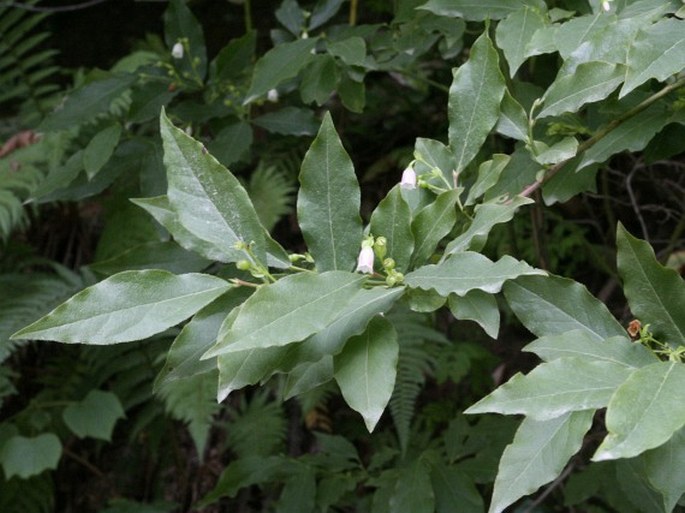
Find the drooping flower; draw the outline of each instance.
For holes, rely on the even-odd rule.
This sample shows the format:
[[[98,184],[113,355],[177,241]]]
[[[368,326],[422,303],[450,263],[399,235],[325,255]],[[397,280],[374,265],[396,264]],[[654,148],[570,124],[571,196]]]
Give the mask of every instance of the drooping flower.
[[[400,184],[400,187],[404,189],[415,189],[417,184],[417,177],[412,165],[409,165],[403,172]]]
[[[277,90],[275,89],[270,89],[267,93],[267,100],[270,102],[274,103],[278,102],[279,98],[279,94]]]
[[[609,12],[611,8],[610,1],[606,0],[604,0],[601,5],[603,10],[606,12]]]
[[[372,274],[374,272],[373,268],[374,260],[374,252],[372,247],[368,246],[363,246],[360,251],[358,258],[358,262],[357,266],[356,271],[368,274]]]
[[[182,43],[180,42],[176,42],[173,47],[171,54],[174,59],[182,59],[184,55],[184,48]]]

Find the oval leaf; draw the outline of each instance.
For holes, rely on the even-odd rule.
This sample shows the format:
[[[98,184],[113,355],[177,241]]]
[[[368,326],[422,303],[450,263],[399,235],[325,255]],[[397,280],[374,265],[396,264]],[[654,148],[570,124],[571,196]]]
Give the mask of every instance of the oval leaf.
[[[12,338],[51,340],[69,343],[82,343],[94,345],[106,345],[143,339],[163,331],[181,322],[232,287],[225,280],[208,275],[191,273],[177,276],[165,271],[155,270],[122,272],[83,290],[42,318],[14,334]]]
[[[23,479],[39,474],[47,469],[56,469],[62,452],[62,445],[56,435],[52,433],[45,433],[31,438],[20,436],[13,436],[4,443],[0,452],[0,457],[6,480],[15,475]]]
[[[414,236],[411,229],[411,209],[402,196],[400,186],[396,185],[379,204],[372,214],[370,221],[370,231],[375,236],[384,236],[387,240],[387,257],[394,258],[398,271],[407,272],[410,259],[414,246]]]

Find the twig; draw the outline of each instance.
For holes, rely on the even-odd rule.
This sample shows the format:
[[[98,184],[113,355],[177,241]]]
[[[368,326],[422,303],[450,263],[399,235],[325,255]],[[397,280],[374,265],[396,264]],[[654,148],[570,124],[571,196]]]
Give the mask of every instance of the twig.
[[[80,456],[75,453],[65,446],[62,450],[65,455],[71,458],[81,464],[89,470],[94,474],[100,478],[105,477],[104,473],[92,464]]]
[[[636,215],[640,224],[642,231],[643,239],[649,243],[650,239],[647,227],[643,217],[632,187],[632,181],[633,177],[638,169],[635,165],[628,175],[626,179],[626,188],[630,201],[632,208]]]
[[[530,513],[546,499],[555,489],[559,487],[566,478],[573,470],[575,466],[572,461],[564,470],[522,513]]]

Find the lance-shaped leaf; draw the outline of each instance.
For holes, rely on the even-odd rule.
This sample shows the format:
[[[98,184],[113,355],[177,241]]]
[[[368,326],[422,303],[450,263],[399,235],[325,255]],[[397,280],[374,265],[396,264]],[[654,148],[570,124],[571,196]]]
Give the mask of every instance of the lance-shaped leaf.
[[[685,344],[685,283],[675,270],[662,266],[657,260],[651,245],[634,237],[619,223],[616,236],[618,249],[618,270],[624,285],[624,292],[629,302],[632,313],[645,324],[649,323],[655,336],[675,348]]]
[[[583,331],[592,338],[600,342],[612,336],[625,336],[625,330],[615,319],[604,304],[590,294],[584,286],[574,281],[556,276],[542,277],[523,277],[507,283],[504,287],[504,295],[515,314],[528,330],[537,336],[555,335],[578,329]]]
[[[602,361],[593,362],[582,358],[561,358],[538,366],[527,375],[517,373],[507,382],[466,410],[466,414],[483,413],[522,414],[538,420],[549,420],[569,412],[600,408],[606,406],[616,388],[626,380],[635,369],[619,364]]]
[[[82,343],[94,345],[106,345],[144,339],[167,329],[183,321],[232,287],[227,282],[214,276],[192,273],[178,276],[162,270],[124,271],[81,291],[42,318],[14,334],[12,338],[51,340],[69,343]]]
[[[440,264],[424,266],[406,275],[405,282],[408,286],[426,290],[433,289],[445,298],[452,293],[463,296],[472,290],[481,290],[492,294],[500,291],[504,282],[523,275],[546,275],[544,271],[533,268],[526,263],[506,255],[496,262],[493,262],[482,254],[473,252],[464,252],[453,255]]]
[[[261,224],[247,193],[238,180],[205,149],[203,145],[173,125],[162,110],[160,123],[164,149],[164,160],[169,184],[168,193],[169,201],[181,224],[196,237],[212,243],[224,254],[224,261],[236,261],[247,257],[246,252],[234,248],[237,242],[251,243],[253,253],[262,263],[266,263],[265,230]]]
[[[554,419],[542,421],[525,418],[519,427],[512,443],[506,447],[501,459],[494,488],[492,501],[488,513],[500,513],[508,506],[520,498],[533,492],[543,485],[553,480],[559,475],[570,458],[580,449],[584,436],[591,426],[593,411],[571,412]]]
[[[69,429],[80,438],[89,437],[110,441],[115,424],[118,419],[125,417],[123,406],[115,394],[99,390],[91,390],[81,402],[71,404],[64,409],[62,417]]]
[[[411,229],[412,214],[409,205],[402,196],[400,186],[398,185],[389,191],[385,198],[380,202],[372,214],[370,221],[370,232],[375,236],[384,236],[387,241],[387,257],[394,258],[398,270],[403,272],[408,270],[409,263],[414,247],[414,235]]]
[[[475,289],[462,296],[454,294],[450,294],[448,298],[448,305],[451,312],[454,317],[461,320],[471,320],[479,324],[488,335],[493,338],[497,338],[500,322],[500,317],[499,310],[496,299],[493,295],[478,289]]]
[[[314,257],[318,271],[339,270],[350,271],[354,268],[362,237],[362,223],[359,212],[360,204],[360,191],[353,165],[338,136],[329,113],[326,113],[318,134],[304,158],[299,179],[301,186],[298,194],[297,205],[298,220],[310,253]]]
[[[471,49],[469,60],[455,71],[452,83],[449,90],[448,113],[449,123],[449,144],[456,157],[455,173],[460,173],[476,155],[490,132],[497,122],[500,110],[499,106],[505,91],[505,82],[499,67],[498,54],[486,32],[476,40]]]
[[[443,258],[444,259],[453,254],[462,252],[475,246],[478,249],[483,246],[491,229],[496,225],[510,221],[519,207],[534,202],[529,198],[520,196],[506,202],[488,202],[476,206],[472,222],[467,230],[448,244],[445,250]]]
[[[605,422],[609,433],[595,453],[593,460],[597,461],[632,457],[659,446],[667,441],[685,425],[685,404],[682,399],[682,392],[685,388],[685,365],[677,362],[659,362],[637,369],[616,391],[608,405]]]
[[[316,45],[318,38],[309,38],[283,43],[268,51],[256,64],[251,85],[243,103],[247,104],[257,99],[286,80],[293,78],[309,63],[312,57],[311,51]]]
[[[205,358],[248,349],[282,346],[299,341],[324,329],[336,319],[361,287],[365,277],[359,275],[338,271],[332,271],[321,274],[305,273],[287,276],[274,283],[260,287],[242,306],[230,328],[220,333],[217,344],[204,355]]]
[[[429,167],[429,171],[435,169],[440,170],[448,183],[452,183],[454,178],[453,172],[456,168],[456,161],[451,149],[442,143],[442,142],[426,138],[417,138],[414,150],[414,158],[418,161],[414,166],[424,164]],[[440,186],[444,186],[444,182],[439,182]]]
[[[623,81],[625,74],[625,66],[618,64],[603,62],[589,62],[581,64],[571,73],[560,76],[551,84],[544,96],[544,107],[537,117],[541,118],[558,115],[564,113],[578,111],[583,105],[604,99],[616,89]]]
[[[528,139],[528,117],[526,112],[520,103],[506,90],[500,107],[501,111],[496,127],[496,131],[501,134],[517,140],[524,141]]]
[[[490,0],[486,1],[472,0],[430,0],[419,8],[425,9],[439,16],[456,17],[465,19],[469,21],[483,21],[487,19],[491,19],[495,20],[504,18],[526,6],[536,7],[539,9],[546,9],[545,3],[540,0]]]
[[[112,155],[119,141],[121,134],[121,126],[115,123],[98,132],[88,144],[83,152],[83,165],[89,179],[92,179],[97,173],[106,163]]]
[[[455,206],[460,193],[456,188],[440,194],[435,201],[423,208],[416,216],[411,226],[416,243],[412,258],[413,266],[419,265],[429,259],[442,238],[449,234],[457,219],[457,215]]]
[[[327,355],[315,362],[304,362],[297,366],[289,372],[285,381],[284,390],[284,397],[286,400],[293,397],[310,391],[317,387],[334,379],[334,360],[332,355]]]
[[[625,83],[618,97],[622,97],[643,83],[652,78],[662,81],[673,75],[682,71],[685,66],[685,20],[671,18],[662,20],[640,31],[637,35],[629,51],[627,60],[628,68],[625,79]]]
[[[219,380],[217,401],[221,402],[226,399],[231,392],[249,385],[254,385],[271,376],[279,367],[281,362],[288,352],[288,347],[277,346],[273,347],[245,349],[218,356]]]
[[[654,363],[658,361],[655,355],[641,344],[632,342],[625,336],[615,336],[599,342],[596,337],[585,330],[578,329],[563,333],[541,337],[524,347],[523,351],[534,353],[546,362],[562,358],[581,358],[591,361],[602,361],[621,365],[634,369]]]
[[[390,322],[378,315],[369,324],[365,332],[349,340],[342,352],[334,358],[334,375],[344,398],[350,407],[361,414],[369,432],[373,431],[391,397],[395,382],[399,350],[396,331]]]
[[[469,189],[468,195],[464,205],[471,205],[487,191],[496,184],[502,172],[509,162],[510,156],[503,154],[494,154],[491,160],[484,162],[479,166],[477,179]],[[521,198],[514,198],[511,203],[520,202]],[[476,208],[477,211],[482,206],[478,205]]]
[[[228,314],[244,302],[253,291],[248,287],[234,287],[201,310],[185,325],[172,344],[168,351],[165,364],[156,379],[155,386],[156,391],[162,386],[177,380],[211,372],[216,369],[216,362],[212,360],[200,360],[200,358],[216,341],[218,333]]]
[[[518,69],[527,57],[526,53],[527,47],[533,36],[536,31],[546,26],[545,18],[539,10],[525,6],[515,12],[510,14],[502,21],[498,25],[496,31],[496,38],[497,44],[502,50],[509,65],[510,76],[513,77]]]
[[[611,24],[614,18],[601,11],[591,15],[576,17],[562,24],[553,34],[554,42],[556,47],[563,59],[568,59],[572,53],[578,49],[584,42],[603,32],[607,26]]]

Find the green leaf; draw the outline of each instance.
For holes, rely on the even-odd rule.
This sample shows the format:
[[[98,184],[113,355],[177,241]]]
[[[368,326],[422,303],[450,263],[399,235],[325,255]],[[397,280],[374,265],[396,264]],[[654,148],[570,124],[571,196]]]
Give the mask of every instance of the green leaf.
[[[427,3],[419,7],[440,16],[454,17],[463,18],[468,21],[483,21],[487,19],[496,20],[504,18],[526,6],[535,7],[539,9],[546,9],[544,2],[537,0],[489,0],[485,1],[471,0],[429,0]]]
[[[212,155],[225,166],[247,159],[249,155],[249,151],[253,141],[253,135],[252,128],[246,121],[239,121],[234,123],[229,124],[221,129],[213,140],[208,143],[207,148]]]
[[[491,338],[496,339],[498,334],[500,323],[500,317],[499,310],[496,299],[493,295],[478,289],[474,289],[462,296],[455,294],[450,294],[448,298],[448,305],[451,312],[454,317],[461,320],[471,320],[479,324],[483,329]]]
[[[628,52],[628,68],[625,78],[625,82],[619,94],[620,99],[640,85],[650,79],[655,78],[662,82],[671,76],[682,71],[685,66],[685,20],[672,18],[661,20],[646,28],[640,30]]]
[[[616,391],[608,405],[605,422],[609,433],[595,453],[592,459],[596,461],[633,457],[649,449],[653,449],[667,442],[673,435],[685,425],[685,406],[682,400],[682,392],[685,386],[685,367],[682,363],[670,362],[658,362],[636,370]]]
[[[335,90],[340,80],[340,70],[335,60],[332,56],[326,54],[313,56],[310,63],[303,72],[300,87],[300,95],[304,103],[322,105],[328,101]],[[318,125],[314,127],[313,133],[315,133]]]
[[[619,364],[603,361],[592,361],[582,358],[572,358],[564,357],[539,365],[527,375],[517,373],[507,382],[466,410],[467,414],[485,413],[522,414],[537,420],[550,420],[572,411],[577,411],[602,408],[608,404],[614,390],[628,378],[635,369]]]
[[[526,52],[527,46],[537,30],[546,26],[546,20],[539,10],[525,5],[524,7],[510,14],[497,25],[496,34],[496,40],[497,44],[502,50],[509,65],[509,73],[512,78],[518,69],[527,57]]]
[[[262,286],[244,303],[229,330],[220,334],[216,345],[205,354],[204,358],[249,349],[282,346],[299,341],[324,329],[336,319],[354,296],[355,292],[361,289],[365,276],[338,271],[331,271],[322,274],[304,273],[287,276],[272,284]]]
[[[366,44],[363,38],[356,36],[354,36],[337,42],[332,42],[327,45],[327,49],[330,54],[341,59],[346,64],[350,66],[364,66],[366,55]]]
[[[111,441],[112,433],[117,420],[125,417],[124,410],[117,396],[111,392],[107,392],[99,390],[91,390],[81,402],[71,404],[63,410],[62,416],[65,423],[78,438],[90,437],[102,440]]]
[[[615,336],[599,342],[596,337],[583,330],[572,330],[567,332],[541,337],[524,347],[523,351],[534,353],[545,361],[551,361],[560,358],[583,358],[589,361],[602,361],[626,366],[634,369],[657,362],[657,359],[653,353],[640,344],[631,342],[626,336]]]
[[[504,78],[499,68],[499,60],[497,52],[487,34],[483,33],[471,47],[469,60],[455,71],[449,91],[448,111],[449,125],[449,143],[456,157],[455,173],[460,173],[476,155],[492,129],[498,121],[500,110],[500,103],[506,89]]]
[[[253,123],[273,133],[288,135],[303,136],[316,134],[318,125],[312,110],[293,107],[285,107],[280,110],[268,113],[253,120]]]
[[[525,275],[545,275],[544,271],[533,268],[526,263],[506,255],[496,262],[493,262],[481,254],[473,252],[463,252],[451,256],[440,264],[424,266],[406,275],[405,282],[408,286],[426,290],[433,289],[446,298],[451,293],[463,296],[472,290],[478,289],[488,293],[496,293],[500,291],[504,282]]]
[[[478,176],[476,180],[469,190],[465,205],[471,205],[491,188],[496,184],[503,170],[510,161],[510,156],[503,154],[493,154],[492,159],[484,162],[479,167],[478,172]],[[515,198],[512,202],[518,203],[521,198]],[[476,208],[476,210],[483,207],[479,204]]]
[[[343,396],[350,407],[361,414],[369,432],[373,431],[390,399],[395,382],[399,350],[396,333],[393,324],[379,316],[371,320],[365,332],[348,340],[342,352],[334,358],[334,374]]]
[[[219,330],[227,316],[231,312],[245,301],[253,291],[246,287],[234,287],[202,309],[185,325],[172,344],[166,355],[166,361],[155,382],[155,391],[164,385],[179,379],[188,378],[200,374],[210,373],[216,369],[216,362],[212,360],[200,360],[201,356],[215,343]]]
[[[533,156],[537,162],[544,165],[557,164],[566,160],[573,158],[576,154],[578,146],[578,140],[574,137],[566,137],[551,146],[537,141],[533,142],[538,146],[538,154]]]
[[[591,15],[576,17],[562,24],[553,34],[555,45],[563,59],[567,59],[585,42],[603,33],[607,26],[611,24],[614,18],[601,11]]]
[[[196,75],[199,80],[204,79],[207,67],[207,58],[204,38],[202,27],[190,10],[184,0],[171,0],[167,9],[164,14],[165,42],[170,50],[175,44],[183,39],[187,40],[186,50],[182,59],[180,59],[183,71]]]
[[[47,469],[56,469],[62,452],[62,445],[56,435],[52,433],[45,433],[34,437],[14,436],[8,439],[0,449],[0,460],[7,480],[16,475],[22,480],[41,473]]]
[[[500,513],[508,506],[520,498],[533,492],[543,485],[555,479],[562,471],[568,460],[580,449],[584,435],[591,427],[593,411],[571,412],[554,419],[542,421],[525,418],[519,427],[512,443],[506,447],[500,462],[489,513]]]
[[[357,113],[362,113],[366,102],[366,91],[364,82],[351,77],[350,72],[342,74],[338,88],[338,93],[344,107],[352,112]]]
[[[269,91],[288,79],[294,78],[308,63],[312,56],[311,51],[316,45],[318,38],[309,38],[281,44],[270,50],[256,62],[251,85],[243,103],[248,104],[261,97]]]
[[[284,390],[284,397],[286,400],[296,396],[310,391],[334,379],[334,367],[333,356],[327,355],[315,362],[304,362],[296,366],[289,372],[285,381]]]
[[[222,402],[234,391],[249,385],[254,385],[267,378],[276,371],[284,358],[288,353],[289,347],[273,346],[271,347],[258,347],[231,352],[227,354],[222,354],[218,356],[217,364],[219,369],[219,382],[217,394],[217,401]]]
[[[266,263],[266,235],[247,193],[238,180],[212,156],[208,154],[204,146],[173,125],[162,110],[160,121],[162,137],[164,145],[164,160],[169,184],[168,197],[171,205],[178,215],[178,219],[183,226],[197,237],[214,244],[224,255],[223,261],[235,261],[249,257],[246,252],[235,249],[235,243],[242,242],[251,244],[251,250],[260,262]]]
[[[596,192],[596,177],[599,166],[594,166],[587,168],[583,168],[582,172],[579,172],[581,164],[580,164],[586,154],[580,154],[564,165],[560,171],[553,175],[551,179],[545,182],[542,189],[544,201],[546,205],[552,205],[557,202],[563,203],[583,192],[589,191]]]
[[[432,486],[435,496],[435,513],[483,513],[483,500],[469,475],[453,465],[446,465],[440,461],[432,461],[430,473]]]
[[[475,207],[473,219],[468,229],[459,236],[450,242],[446,247],[443,259],[450,255],[459,253],[474,248],[479,249],[484,245],[488,235],[492,228],[496,225],[510,221],[519,207],[534,202],[529,198],[518,196],[507,202],[491,202],[480,204]]]
[[[669,441],[655,449],[648,451],[643,455],[646,467],[648,481],[662,496],[665,511],[672,512],[681,497],[685,492],[685,429],[680,429]]]
[[[305,16],[303,11],[295,0],[284,0],[280,6],[275,12],[275,16],[282,25],[288,29],[291,33],[297,37],[305,30]]]
[[[538,173],[543,170],[543,166],[533,160],[530,151],[522,144],[517,144],[516,150],[511,155],[509,160],[504,169],[502,170],[498,180],[485,194],[485,201],[490,202],[502,202],[506,201],[506,197],[513,198],[512,202],[520,194],[522,190],[537,180]]]
[[[93,271],[107,275],[112,275],[127,270],[159,269],[168,271],[177,274],[188,272],[197,272],[207,267],[210,262],[206,259],[193,252],[186,251],[175,242],[169,241],[154,241],[135,246],[111,258],[94,263],[89,266]]]
[[[550,86],[544,96],[543,108],[537,116],[538,119],[570,112],[576,112],[585,104],[599,101],[607,97],[624,81],[625,69],[623,65],[604,62],[589,62],[580,64],[572,73],[560,75]]]
[[[618,270],[624,285],[624,292],[633,314],[645,324],[650,324],[653,334],[674,348],[685,345],[685,283],[675,270],[662,266],[657,260],[653,250],[648,243],[634,237],[619,223],[617,230],[618,262]]]
[[[236,78],[251,66],[255,53],[257,32],[251,29],[239,38],[233,39],[225,46],[221,49],[216,57],[212,62],[210,66],[210,76],[215,73],[215,79],[222,81]]]
[[[95,174],[103,167],[112,155],[119,141],[121,133],[121,127],[117,122],[98,132],[88,144],[83,152],[83,165],[89,179],[92,179]]]
[[[517,140],[524,141],[528,140],[528,115],[522,106],[511,94],[508,90],[506,90],[500,108],[500,116],[496,126],[496,131],[501,134]]]
[[[144,339],[178,324],[228,290],[231,286],[222,279],[202,274],[186,274],[178,276],[161,270],[145,270],[141,271],[126,271],[115,275],[78,293],[42,318],[14,334],[11,338],[25,338],[37,340],[53,340],[69,343],[84,343],[94,345],[106,345]]]
[[[433,491],[428,465],[420,457],[400,469],[398,478],[395,484],[393,492],[390,498],[390,513],[433,513],[435,510],[435,495]]]
[[[636,152],[644,149],[652,138],[668,123],[671,114],[664,103],[658,102],[636,116],[626,121],[611,131],[584,153],[582,160],[576,169],[576,172],[594,163],[600,163],[608,160],[611,156],[623,151],[629,151]]]
[[[384,236],[387,241],[387,256],[395,260],[397,269],[403,272],[407,271],[412,253],[414,249],[414,235],[411,229],[412,214],[409,206],[402,196],[400,186],[396,185],[377,206],[371,216],[370,223],[370,231],[375,237]]]
[[[525,277],[507,283],[504,287],[504,294],[511,308],[527,329],[537,336],[555,335],[578,329],[584,332],[590,337],[600,342],[610,337],[617,336],[625,337],[625,330],[614,318],[605,305],[591,295],[584,286],[574,281],[556,276],[540,277]]]
[[[300,225],[305,241],[319,271],[338,270],[350,271],[354,269],[362,238],[362,222],[359,214],[360,202],[360,191],[352,162],[339,139],[329,113],[326,113],[318,134],[304,158],[299,179],[301,184],[297,201],[297,212]]]
[[[442,239],[449,234],[457,219],[457,214],[455,206],[460,194],[459,190],[453,189],[442,193],[431,203],[419,211],[412,222],[411,227],[416,243],[411,261],[413,267],[421,264],[429,259]]]
[[[422,164],[427,165],[429,169],[425,171],[429,173],[433,169],[440,170],[448,183],[453,183],[454,179],[453,171],[456,167],[456,160],[451,150],[441,142],[431,139],[418,137],[416,140],[414,151],[414,157]],[[444,186],[443,182],[438,182],[439,186]],[[424,172],[417,170],[417,174]]]
[[[136,80],[136,76],[131,74],[108,74],[103,77],[88,83],[71,92],[62,106],[47,116],[39,126],[41,131],[61,130],[80,125],[85,121],[93,119],[99,114],[108,110],[112,101],[122,95]]]

